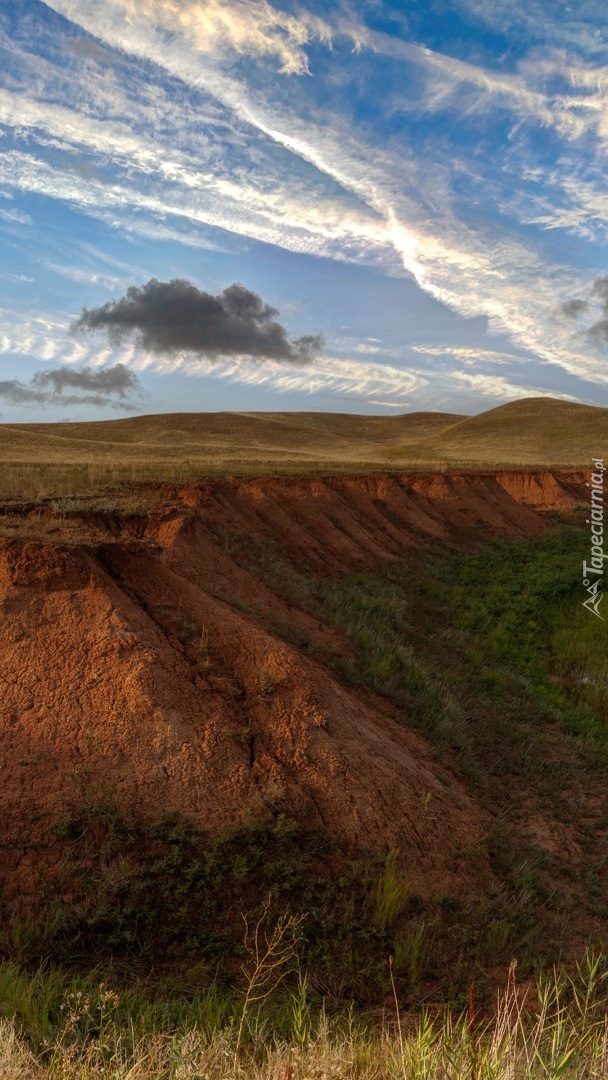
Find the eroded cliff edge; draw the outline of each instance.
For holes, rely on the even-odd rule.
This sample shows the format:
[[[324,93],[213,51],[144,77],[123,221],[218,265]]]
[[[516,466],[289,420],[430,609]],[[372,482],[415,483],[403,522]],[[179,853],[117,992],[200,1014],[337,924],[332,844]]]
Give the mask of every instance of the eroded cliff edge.
[[[59,849],[52,830],[71,807],[111,796],[119,806],[146,818],[173,812],[207,833],[281,813],[299,816],[354,849],[398,850],[419,895],[473,893],[485,886],[491,871],[465,858],[485,830],[484,815],[457,775],[440,763],[428,743],[385,709],[342,686],[323,658],[323,650],[342,648],[333,629],[281,596],[234,557],[236,546],[254,545],[271,560],[279,557],[297,573],[325,576],[374,569],[379,563],[403,561],[412,572],[441,545],[471,545],[483,535],[534,538],[550,526],[547,511],[566,511],[586,499],[584,473],[510,471],[249,479],[227,478],[188,485],[139,485],[128,505],[93,498],[6,508],[0,544],[0,602],[1,606],[0,799],[4,893],[9,903],[23,906],[58,874]],[[283,624],[298,629],[322,647],[317,658],[284,641],[271,627]]]

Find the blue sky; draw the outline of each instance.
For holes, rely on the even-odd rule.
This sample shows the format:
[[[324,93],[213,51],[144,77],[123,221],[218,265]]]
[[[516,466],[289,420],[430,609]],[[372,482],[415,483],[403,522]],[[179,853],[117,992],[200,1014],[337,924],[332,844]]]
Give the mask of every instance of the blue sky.
[[[608,406],[608,291],[601,282],[607,274],[608,48],[603,7],[595,0],[462,0],[330,2],[275,0],[4,0],[0,10],[0,412],[3,421],[103,418],[135,411],[304,409],[383,413],[433,409],[475,413],[517,398],[544,394]],[[137,340],[69,331],[84,306],[97,308],[150,280],[184,279],[213,296],[238,281],[275,309],[290,338],[322,333],[325,342],[309,363],[218,352],[143,350]],[[111,383],[118,364],[135,378]]]

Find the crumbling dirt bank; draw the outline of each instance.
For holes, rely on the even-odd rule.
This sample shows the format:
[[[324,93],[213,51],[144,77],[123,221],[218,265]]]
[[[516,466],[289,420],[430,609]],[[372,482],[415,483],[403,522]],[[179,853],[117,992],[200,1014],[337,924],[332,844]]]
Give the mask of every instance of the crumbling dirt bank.
[[[0,537],[0,798],[4,891],[9,902],[27,902],[56,872],[57,847],[50,831],[73,807],[105,799],[147,817],[173,812],[212,834],[232,824],[284,812],[300,816],[347,845],[381,851],[398,848],[419,894],[473,892],[483,886],[484,870],[466,858],[484,831],[484,817],[459,781],[440,765],[423,739],[341,686],[327,667],[269,631],[267,616],[293,623],[318,640],[331,640],[333,631],[289,604],[234,559],[231,544],[254,544],[308,575],[372,569],[379,560],[410,559],[413,573],[421,552],[439,543],[469,544],[482,533],[533,537],[547,527],[541,511],[563,509],[583,501],[586,489],[582,472],[336,476],[323,479],[225,479],[196,485],[140,487],[138,512],[95,508],[32,510]]]

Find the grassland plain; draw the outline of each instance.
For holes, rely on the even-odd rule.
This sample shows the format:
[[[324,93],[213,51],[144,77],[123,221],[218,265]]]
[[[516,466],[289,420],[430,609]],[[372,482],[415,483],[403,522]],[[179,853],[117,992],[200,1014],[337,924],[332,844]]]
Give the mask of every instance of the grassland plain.
[[[517,401],[470,418],[450,413],[408,413],[395,416],[366,416],[324,413],[204,413],[153,415],[98,422],[0,425],[0,498],[86,495],[92,491],[102,492],[133,481],[186,481],[231,472],[247,475],[284,475],[310,472],[418,468],[424,469],[546,467],[586,467],[608,439],[608,410],[546,398]]]
[[[0,1061],[5,1075],[75,1076],[444,1077],[605,1076],[608,1062],[605,990],[608,966],[601,952],[607,929],[605,840],[608,829],[606,798],[608,672],[605,625],[581,608],[580,566],[588,541],[583,508],[544,517],[542,527],[513,516],[510,537],[473,540],[472,524],[456,544],[431,542],[423,530],[404,558],[368,557],[360,569],[324,570],[273,538],[273,525],[258,535],[231,524],[205,526],[232,573],[210,586],[218,598],[334,675],[347,690],[393,721],[415,728],[431,743],[436,760],[464,782],[487,827],[463,857],[481,884],[477,897],[420,896],[396,852],[359,854],[300,816],[277,807],[270,816],[209,837],[171,814],[142,819],[92,789],[85,770],[74,774],[73,793],[49,840],[61,846],[67,888],[31,917],[6,914],[2,934]],[[155,490],[47,499],[19,516],[17,499],[6,507],[5,531],[11,552],[25,530],[35,545],[104,551],[104,567],[113,567],[103,527],[134,553],[147,516],[141,500],[161,498]],[[214,642],[177,598],[155,615],[198,676],[225,683]],[[355,520],[325,506],[324,515],[354,561]],[[256,685],[257,706],[270,708],[278,687],[270,668]],[[257,925],[262,953],[285,930],[265,968],[251,942]],[[83,733],[93,755],[97,751],[94,724]],[[386,508],[384,530],[401,527]],[[497,986],[506,987],[497,1011],[493,1006]],[[122,580],[135,597],[138,578]],[[332,726],[332,717],[319,714],[316,723]]]

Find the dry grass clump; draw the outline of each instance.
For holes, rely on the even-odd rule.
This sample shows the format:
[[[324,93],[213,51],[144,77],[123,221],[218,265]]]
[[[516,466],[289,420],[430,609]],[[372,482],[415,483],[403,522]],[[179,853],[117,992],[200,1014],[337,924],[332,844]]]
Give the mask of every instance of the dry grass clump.
[[[65,504],[64,509],[84,509],[83,499],[96,495],[103,501],[111,501],[135,483],[166,482],[189,482],[200,478],[201,470],[179,462],[168,464],[131,463],[122,465],[116,462],[100,460],[96,462],[74,463],[6,463],[0,470],[0,500],[8,504],[52,500]]]

